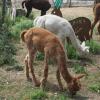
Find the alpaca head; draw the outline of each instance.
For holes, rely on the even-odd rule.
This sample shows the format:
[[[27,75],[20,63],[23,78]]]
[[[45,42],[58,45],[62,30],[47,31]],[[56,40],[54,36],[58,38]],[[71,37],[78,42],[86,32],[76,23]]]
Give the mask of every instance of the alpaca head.
[[[68,83],[68,89],[71,95],[75,95],[77,92],[78,91],[81,89],[81,84],[79,79],[85,76],[85,74],[83,74],[79,75],[79,76],[72,79],[70,83]]]
[[[87,46],[85,45],[85,41],[83,41],[81,45],[81,46],[83,50],[83,52],[89,53],[89,46]]]

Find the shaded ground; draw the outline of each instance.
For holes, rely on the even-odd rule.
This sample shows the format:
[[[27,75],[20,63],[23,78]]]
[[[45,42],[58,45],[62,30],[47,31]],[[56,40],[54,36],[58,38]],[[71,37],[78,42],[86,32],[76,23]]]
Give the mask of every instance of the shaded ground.
[[[0,100],[21,100],[18,98],[22,97],[20,96],[25,94],[22,94],[32,89],[34,90],[34,88],[31,82],[27,82],[26,79],[24,71],[5,71],[4,69],[0,68]],[[80,92],[73,98],[68,97],[68,100],[99,100],[100,98],[100,94],[98,93],[91,92],[88,88],[91,83],[100,82],[100,55],[95,55],[91,58],[93,59],[93,63],[91,64],[90,62],[84,61],[85,65],[88,75],[89,76],[87,76],[81,80],[82,84],[82,88]],[[78,16],[85,16],[91,18],[93,17],[92,10],[92,8],[80,7],[76,7],[78,8],[63,8],[62,10],[63,16],[67,18],[72,16],[72,18],[74,18]],[[54,65],[50,65],[49,68],[49,74],[47,88],[46,90],[49,97],[50,96],[60,94],[60,93],[57,86],[58,86],[56,78],[56,73],[55,75],[56,67],[58,66]],[[16,45],[18,49],[16,57],[17,61],[23,66],[24,66],[24,61],[23,61],[25,56],[27,52],[27,51],[23,43],[21,43]],[[36,61],[34,66],[35,70],[35,72],[38,78],[41,79],[43,74],[43,62],[41,61]],[[94,35],[95,39],[100,43],[98,36]],[[68,69],[73,73],[74,73],[73,69],[71,68]],[[66,85],[64,81],[62,79],[64,86],[65,88],[66,86]],[[36,15],[38,13],[37,10],[35,10]],[[22,100],[31,100],[26,98],[27,99],[21,99]],[[68,95],[65,91],[64,94]],[[50,9],[49,13],[51,11]],[[50,98],[49,100],[51,100]]]

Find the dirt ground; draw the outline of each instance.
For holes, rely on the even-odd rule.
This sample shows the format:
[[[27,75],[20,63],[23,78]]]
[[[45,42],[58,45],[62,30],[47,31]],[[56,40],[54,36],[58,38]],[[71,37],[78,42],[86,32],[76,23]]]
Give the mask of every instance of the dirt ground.
[[[88,88],[89,84],[93,82],[98,81],[99,83],[100,79],[100,55],[94,55],[93,58],[96,64],[95,65],[91,65],[93,64],[87,62],[85,67],[87,67],[88,77],[88,78],[86,77],[81,80],[82,86],[82,88],[80,92],[73,98],[70,100],[100,100],[100,94],[89,91]],[[19,89],[19,91],[22,87],[24,83],[24,87],[25,86],[27,85],[26,80],[26,79],[24,71],[9,71],[7,72],[0,68],[0,80],[1,80],[3,76],[4,78],[4,82],[7,84],[16,84],[16,85]],[[62,13],[65,18],[69,17],[74,16],[74,18],[80,16],[84,16],[89,18],[91,17],[92,19],[93,15],[92,8],[90,7],[75,7],[77,8],[71,7],[73,8],[63,8],[61,9]],[[47,84],[50,90],[51,95],[52,94],[58,91],[56,88],[57,84],[56,75],[55,73],[56,69],[55,65],[50,65],[49,70],[49,76],[48,78],[49,84]],[[16,58],[19,63],[20,64],[24,66],[24,62],[23,60],[27,52],[27,51],[23,43],[21,43],[16,45],[18,49],[17,53]],[[43,62],[39,61],[36,61],[35,64],[35,71],[38,78],[42,77],[43,73],[43,66],[40,65],[43,65]],[[0,92],[0,95],[5,96],[6,96],[7,92]],[[10,91],[8,95],[12,95],[16,97],[16,94],[13,93],[13,90],[11,93]],[[96,40],[100,43],[100,40],[98,36],[96,36]],[[38,10],[32,10],[35,11],[36,15],[37,16],[40,12],[36,11]],[[64,86],[65,88],[66,84],[65,83],[62,79]],[[74,73],[71,68],[68,69]],[[51,10],[49,10],[48,12],[49,14]]]

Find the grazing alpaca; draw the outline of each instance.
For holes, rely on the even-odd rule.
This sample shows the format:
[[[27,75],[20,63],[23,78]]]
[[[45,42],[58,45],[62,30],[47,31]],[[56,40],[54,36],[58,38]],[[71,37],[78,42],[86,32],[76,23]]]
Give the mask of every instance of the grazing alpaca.
[[[28,18],[32,10],[32,7],[36,9],[41,10],[41,16],[46,14],[46,10],[47,11],[50,9],[51,5],[48,0],[26,0],[22,2],[22,6],[24,9],[24,3],[27,10],[26,18],[27,16]]]
[[[70,23],[65,19],[55,15],[53,15],[49,14],[51,15],[46,15],[37,17],[34,21],[33,23],[34,25],[35,26],[44,28],[52,32],[53,33],[57,34],[60,39],[62,40],[64,46],[65,48],[65,43],[66,37],[69,37],[73,45],[79,53],[80,55],[85,56],[87,55],[89,51],[89,47],[88,47],[84,45],[84,48],[83,46],[82,48],[83,45],[80,45],[79,40],[78,42],[76,35],[75,37],[75,33]]]
[[[81,42],[88,40],[92,39],[91,38],[90,34],[89,33],[89,32],[91,28],[91,22],[88,18],[84,17],[79,17],[74,19],[69,21],[71,24],[74,30],[76,35]]]
[[[98,22],[99,22],[98,27],[98,32],[100,35],[100,3],[98,3],[94,6],[93,10],[94,14],[94,22],[92,23],[91,30],[91,36],[92,38],[93,30],[94,28],[97,23]]]
[[[85,75],[80,75],[77,77],[75,77],[71,76],[67,68],[68,65],[67,64],[64,50],[63,46],[59,40],[57,36],[47,30],[46,30],[42,28],[31,28],[31,29],[23,31],[21,34],[21,38],[22,40],[26,45],[28,49],[28,53],[25,60],[26,69],[26,73],[27,79],[30,79],[29,72],[29,68],[32,75],[32,79],[35,84],[35,86],[40,86],[40,84],[43,88],[46,84],[48,75],[48,64],[49,58],[55,58],[53,59],[57,61],[58,66],[56,74],[60,89],[63,89],[63,86],[61,82],[60,75],[61,74],[63,78],[66,82],[68,86],[68,88],[71,94],[73,95],[77,94],[75,93],[80,90],[81,86],[80,81],[79,83],[79,79],[83,77]],[[44,69],[44,75],[42,80],[41,83],[37,80],[34,73],[33,64],[33,60],[35,55],[37,51],[42,52],[43,52],[45,56],[44,59],[45,68]]]

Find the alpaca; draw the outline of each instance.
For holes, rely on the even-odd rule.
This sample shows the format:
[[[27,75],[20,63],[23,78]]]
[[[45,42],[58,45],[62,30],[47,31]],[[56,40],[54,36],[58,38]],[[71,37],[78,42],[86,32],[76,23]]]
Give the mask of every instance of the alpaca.
[[[81,42],[88,40],[90,41],[91,37],[89,33],[91,28],[91,22],[88,18],[84,17],[80,17],[73,19],[69,21],[72,26],[73,30],[74,28],[75,34]]]
[[[31,28],[28,30],[23,31],[21,34],[21,38],[22,40],[26,45],[28,49],[28,53],[25,60],[26,69],[26,73],[27,79],[30,79],[29,72],[29,68],[32,75],[32,80],[35,84],[35,86],[40,86],[45,87],[47,81],[48,73],[48,64],[49,58],[54,58],[55,61],[57,61],[57,66],[58,64],[56,75],[60,89],[63,89],[63,86],[61,81],[60,74],[61,74],[66,83],[67,83],[69,92],[73,95],[75,95],[77,91],[79,91],[81,87],[81,85],[79,81],[79,79],[83,77],[85,75],[82,75],[82,74],[76,77],[73,77],[69,72],[67,68],[68,66],[66,60],[65,54],[63,46],[58,37],[54,34],[45,29],[41,28],[38,28],[34,27],[36,28]],[[42,80],[40,83],[36,78],[36,77],[34,73],[33,64],[33,60],[35,55],[37,51],[42,52],[43,52],[45,56],[44,59],[44,75]]]
[[[94,22],[92,23],[91,30],[91,36],[92,38],[93,30],[98,21],[99,25],[98,23],[98,32],[100,35],[100,3],[98,3],[94,6],[93,10],[94,14]]]
[[[27,16],[28,18],[32,10],[32,7],[36,9],[41,10],[41,16],[46,14],[46,10],[47,11],[50,9],[51,5],[49,1],[47,0],[25,0],[22,2],[22,6],[24,9],[24,3],[27,10],[26,18]]]
[[[81,56],[85,56],[89,54],[89,47],[87,46],[81,47],[84,45],[80,45],[80,43],[75,35],[75,33],[70,23],[65,19],[58,16],[49,14],[49,15],[40,16],[36,18],[35,19],[33,23],[35,25],[33,26],[40,27],[44,28],[52,32],[53,33],[57,34],[60,39],[62,40],[62,41],[65,48],[65,43],[66,37],[70,37],[69,38],[71,41],[74,47],[78,51]]]

